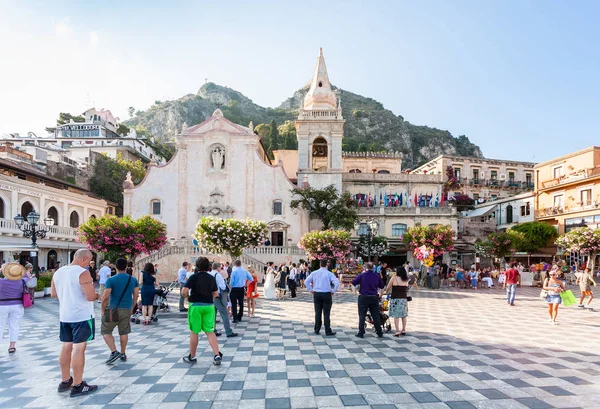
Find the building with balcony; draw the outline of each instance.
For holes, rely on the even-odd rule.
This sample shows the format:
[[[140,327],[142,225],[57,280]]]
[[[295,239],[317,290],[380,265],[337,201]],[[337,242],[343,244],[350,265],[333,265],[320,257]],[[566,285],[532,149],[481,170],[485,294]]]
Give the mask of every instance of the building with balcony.
[[[7,261],[30,261],[31,239],[25,238],[13,218],[19,214],[25,217],[34,210],[41,215],[41,220],[52,217],[53,225],[47,227],[48,233],[44,239],[38,239],[38,265],[51,269],[70,262],[71,253],[85,246],[76,241],[78,226],[92,217],[101,217],[108,213],[114,213],[114,206],[101,199],[94,197],[90,193],[62,180],[50,177],[36,166],[0,157],[0,172],[2,176],[0,182],[0,258]]]
[[[577,227],[588,227],[597,228],[600,223],[600,147],[593,146],[558,158],[541,163],[535,166],[535,220],[547,222],[557,228],[559,235]]]
[[[478,158],[445,155],[441,155],[412,171],[413,174],[435,174],[442,175],[446,179],[446,171],[450,165],[453,169],[454,175],[460,183],[460,187],[450,194],[465,194],[474,199],[484,201],[500,199],[510,197],[522,192],[534,190],[534,163]]]

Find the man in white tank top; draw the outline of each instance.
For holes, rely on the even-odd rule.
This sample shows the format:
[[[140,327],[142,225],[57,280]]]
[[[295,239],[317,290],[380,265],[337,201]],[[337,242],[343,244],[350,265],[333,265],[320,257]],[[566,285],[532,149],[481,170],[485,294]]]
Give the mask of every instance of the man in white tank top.
[[[62,347],[59,357],[59,364],[61,369],[62,381],[57,388],[59,392],[70,391],[72,397],[84,395],[95,391],[98,387],[93,385],[89,385],[82,380],[85,363],[85,350],[88,342],[94,339],[95,331],[94,308],[94,301],[100,297],[95,293],[91,274],[85,268],[92,259],[92,253],[86,249],[80,249],[74,255],[73,262],[69,265],[61,267],[53,276],[51,287],[52,297],[59,299],[60,337]]]

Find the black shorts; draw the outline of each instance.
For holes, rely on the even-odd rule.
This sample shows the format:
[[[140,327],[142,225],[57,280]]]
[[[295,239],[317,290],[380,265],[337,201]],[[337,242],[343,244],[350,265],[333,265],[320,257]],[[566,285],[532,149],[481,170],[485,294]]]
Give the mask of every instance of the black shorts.
[[[74,323],[70,323],[60,322],[60,342],[82,343],[87,342],[94,340],[95,334],[95,321],[92,317],[88,320]]]

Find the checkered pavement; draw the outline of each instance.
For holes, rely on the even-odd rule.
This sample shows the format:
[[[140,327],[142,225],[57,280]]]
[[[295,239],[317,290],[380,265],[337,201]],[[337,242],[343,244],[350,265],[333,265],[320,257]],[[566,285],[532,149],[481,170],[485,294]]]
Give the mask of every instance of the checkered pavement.
[[[538,300],[538,289],[520,288],[515,307],[507,306],[501,290],[423,290],[413,293],[414,301],[409,304],[408,336],[399,339],[387,334],[382,340],[369,333],[365,339],[354,338],[357,326],[356,296],[346,291],[335,296],[331,321],[336,337],[313,335],[313,313],[311,296],[302,289],[296,300],[274,301],[259,299],[256,318],[246,319],[234,327],[240,336],[236,338],[218,338],[225,360],[219,368],[212,365],[212,354],[203,336],[200,345],[202,353],[196,365],[191,366],[181,361],[189,346],[186,320],[174,314],[160,316],[157,326],[134,325],[128,349],[129,362],[106,366],[108,350],[100,336],[87,347],[85,380],[101,387],[92,396],[70,398],[55,391],[60,378],[57,358],[59,349],[57,301],[49,299],[36,300],[36,307],[26,312],[16,354],[6,355],[7,339],[0,344],[0,408],[183,408],[327,408],[332,407],[434,409],[600,408],[600,314],[571,307],[559,309],[559,326],[549,325],[545,302]],[[170,305],[178,307],[174,297]]]

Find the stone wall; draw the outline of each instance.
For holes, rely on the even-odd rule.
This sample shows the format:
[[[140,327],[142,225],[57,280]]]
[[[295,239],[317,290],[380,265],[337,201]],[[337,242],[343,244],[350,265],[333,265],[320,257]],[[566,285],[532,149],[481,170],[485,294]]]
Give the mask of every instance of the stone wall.
[[[48,160],[47,163],[47,175],[66,181],[86,190],[89,190],[89,181],[91,177],[91,172],[86,171],[69,164],[60,162],[56,162]]]

